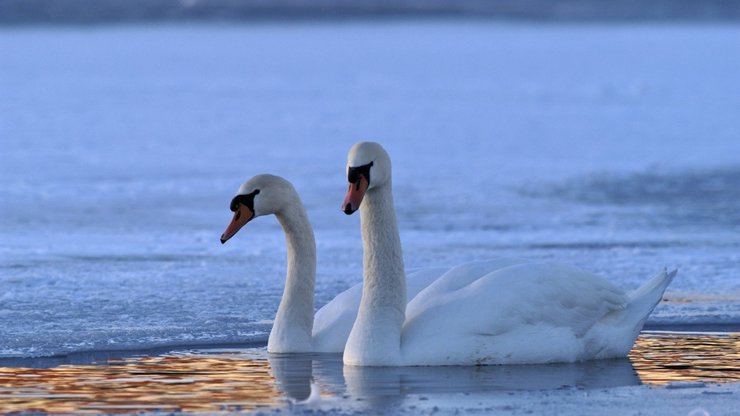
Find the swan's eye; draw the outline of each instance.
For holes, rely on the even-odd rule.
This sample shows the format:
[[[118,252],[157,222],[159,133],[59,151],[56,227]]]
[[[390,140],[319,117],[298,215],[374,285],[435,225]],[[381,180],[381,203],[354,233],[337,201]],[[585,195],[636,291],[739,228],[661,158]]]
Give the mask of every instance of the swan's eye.
[[[261,192],[258,189],[248,194],[242,195],[238,195],[233,198],[230,204],[230,209],[232,212],[236,212],[241,204],[245,205],[254,213],[254,197]]]
[[[358,181],[359,177],[359,175],[354,168],[350,168],[348,172],[348,181],[351,183],[355,183]]]
[[[369,184],[370,180],[370,169],[373,165],[373,161],[368,164],[356,167],[348,167],[348,181],[353,184],[355,183],[359,184],[360,176],[364,176]]]

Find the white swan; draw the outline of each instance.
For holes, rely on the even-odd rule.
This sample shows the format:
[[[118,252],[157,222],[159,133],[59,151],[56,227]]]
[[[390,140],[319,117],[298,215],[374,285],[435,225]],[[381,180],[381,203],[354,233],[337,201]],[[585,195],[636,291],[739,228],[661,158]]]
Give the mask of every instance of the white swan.
[[[465,264],[451,269],[416,295],[407,305],[403,262],[391,188],[391,161],[385,150],[377,143],[363,142],[352,146],[348,156],[347,172],[350,185],[342,207],[348,215],[360,208],[364,255],[363,292],[359,311],[345,348],[343,359],[346,365],[367,366],[522,364],[575,361],[626,356],[631,348],[646,318],[658,302],[676,272],[662,272],[634,292],[627,294],[596,275],[570,266],[545,263],[531,263],[515,259],[503,259]]]
[[[316,251],[313,231],[304,207],[294,187],[286,180],[278,176],[263,174],[254,177],[241,185],[229,208],[234,212],[233,219],[221,237],[222,244],[235,235],[246,223],[259,216],[274,214],[282,226],[285,233],[287,245],[287,273],[284,291],[268,341],[268,352],[275,353],[323,352],[332,353],[342,353],[356,316],[362,292],[362,282],[338,295],[313,315],[316,266]],[[445,269],[428,269],[409,275],[409,296],[413,296],[443,273]]]

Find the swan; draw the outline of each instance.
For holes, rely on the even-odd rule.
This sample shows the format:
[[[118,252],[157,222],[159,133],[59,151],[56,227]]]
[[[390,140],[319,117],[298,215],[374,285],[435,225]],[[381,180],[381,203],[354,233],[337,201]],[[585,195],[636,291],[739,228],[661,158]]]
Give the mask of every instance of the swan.
[[[285,287],[268,340],[268,353],[304,353],[308,352],[339,353],[343,352],[346,341],[355,320],[361,297],[362,286],[361,282],[341,293],[317,311],[314,318],[314,299],[316,268],[316,250],[314,234],[305,209],[297,192],[290,182],[279,176],[264,174],[254,177],[242,184],[229,205],[234,217],[220,238],[222,245],[236,234],[241,228],[256,217],[274,214],[284,230],[287,246],[287,270]],[[442,274],[446,269],[430,268],[409,275],[408,294],[412,297]]]
[[[392,194],[391,159],[380,144],[372,142],[360,142],[350,148],[347,164],[348,191],[341,208],[348,216],[360,209],[363,244],[363,291],[357,317],[346,344],[343,357],[344,364],[354,366],[425,366],[448,365],[529,364],[579,361],[627,356],[649,313],[657,304],[676,273],[663,271],[629,295],[601,277],[568,265],[532,262],[516,259],[498,259],[469,263],[450,268],[407,302],[403,259]]]

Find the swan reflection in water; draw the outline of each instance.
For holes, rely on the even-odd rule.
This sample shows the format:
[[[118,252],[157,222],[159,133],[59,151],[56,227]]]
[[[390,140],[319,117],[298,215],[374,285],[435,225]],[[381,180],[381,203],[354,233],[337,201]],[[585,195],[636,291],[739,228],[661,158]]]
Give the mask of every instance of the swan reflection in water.
[[[525,390],[545,390],[565,388],[594,389],[645,384],[663,384],[675,381],[739,382],[738,362],[740,362],[740,333],[695,334],[691,333],[643,333],[626,359],[600,360],[569,364],[447,367],[363,367],[343,366],[341,354],[292,355],[270,355],[268,359],[273,376],[283,394],[295,401],[306,400],[311,393],[311,382],[321,390],[321,394],[366,400],[370,404],[399,402],[408,394],[474,393]]]
[[[642,384],[629,359],[602,360],[579,363],[539,365],[479,366],[390,367],[367,367],[343,366],[341,354],[270,354],[268,360],[279,390],[289,398],[297,402],[306,401],[311,395],[334,396],[365,400],[372,405],[391,404],[411,394],[467,393],[520,390],[543,390],[565,388],[580,388],[587,389],[615,387]],[[312,388],[322,390],[312,392]]]
[[[270,355],[263,349],[226,349],[222,350],[189,350],[154,356],[137,356],[120,359],[109,358],[103,365],[55,363],[51,368],[43,366],[46,361],[13,361],[17,366],[4,366],[0,359],[0,413],[25,412],[69,413],[92,412],[114,413],[143,411],[170,412],[178,411],[203,413],[252,411],[266,406],[280,406],[293,403],[316,405],[318,398],[345,406],[378,409],[399,404],[408,395],[427,395],[450,393],[491,393],[497,391],[555,389],[563,387],[594,388],[639,384],[639,380],[629,360],[609,360],[575,364],[515,366],[451,367],[355,367],[343,365],[341,354],[310,354]]]

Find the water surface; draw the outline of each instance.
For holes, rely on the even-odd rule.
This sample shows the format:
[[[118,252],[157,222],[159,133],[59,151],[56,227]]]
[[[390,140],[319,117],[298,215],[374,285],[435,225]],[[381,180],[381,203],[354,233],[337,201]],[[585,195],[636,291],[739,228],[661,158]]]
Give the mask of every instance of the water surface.
[[[76,413],[154,411],[178,412],[238,412],[270,407],[314,406],[322,402],[336,403],[346,410],[367,408],[392,411],[403,405],[406,398],[432,398],[449,393],[471,395],[514,394],[518,391],[591,390],[643,384],[662,385],[671,382],[740,382],[740,334],[703,334],[647,333],[640,336],[628,359],[604,360],[570,364],[458,367],[421,367],[377,368],[344,367],[339,354],[296,354],[268,355],[263,348],[239,349],[232,348],[170,351],[165,354],[111,358],[95,363],[54,365],[50,367],[0,367],[0,412],[33,411]],[[44,363],[27,359],[25,365]]]
[[[566,24],[516,24],[463,20],[404,21],[400,20],[285,24],[59,27],[1,28],[0,34],[0,356],[21,357],[179,345],[264,342],[281,295],[285,268],[285,241],[274,218],[256,219],[223,247],[217,240],[231,217],[227,205],[241,182],[265,171],[288,177],[300,192],[316,232],[318,249],[317,308],[362,278],[358,216],[347,217],[338,210],[346,187],[344,163],[349,146],[361,139],[382,141],[393,158],[395,195],[407,269],[448,265],[502,255],[568,263],[599,273],[629,291],[667,266],[680,271],[647,325],[678,325],[740,327],[740,208],[740,130],[736,109],[740,107],[740,28],[731,25],[653,24],[590,25]]]

